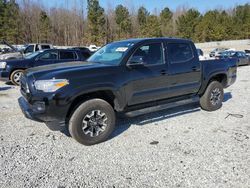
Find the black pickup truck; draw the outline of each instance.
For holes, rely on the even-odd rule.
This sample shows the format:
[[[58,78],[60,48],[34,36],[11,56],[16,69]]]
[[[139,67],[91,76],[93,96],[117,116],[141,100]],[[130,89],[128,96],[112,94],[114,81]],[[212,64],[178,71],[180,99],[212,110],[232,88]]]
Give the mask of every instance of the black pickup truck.
[[[236,59],[199,61],[196,49],[192,41],[183,39],[165,38],[153,38],[151,39],[133,39],[115,42],[108,44],[100,49],[85,62],[80,63],[73,62],[46,66],[28,69],[24,74],[21,80],[21,92],[23,96],[19,100],[19,104],[26,117],[39,122],[45,122],[50,129],[55,130],[59,130],[68,129],[72,137],[82,144],[89,145],[95,144],[106,140],[112,132],[115,126],[116,120],[116,114],[123,114],[129,117],[136,116],[158,110],[160,110],[199,101],[202,109],[209,111],[213,111],[218,109],[222,106],[223,96],[224,94],[223,89],[229,86],[236,81]]]

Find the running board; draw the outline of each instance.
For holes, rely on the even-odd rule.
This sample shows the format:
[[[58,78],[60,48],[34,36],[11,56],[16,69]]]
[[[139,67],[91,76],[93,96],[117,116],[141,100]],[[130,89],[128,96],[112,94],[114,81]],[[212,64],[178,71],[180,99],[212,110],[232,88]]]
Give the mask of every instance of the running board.
[[[133,117],[149,113],[166,109],[174,108],[175,107],[182,106],[188,104],[199,102],[199,97],[197,96],[195,97],[183,100],[172,102],[164,104],[161,104],[156,106],[148,107],[142,109],[131,111],[124,114],[128,117]]]

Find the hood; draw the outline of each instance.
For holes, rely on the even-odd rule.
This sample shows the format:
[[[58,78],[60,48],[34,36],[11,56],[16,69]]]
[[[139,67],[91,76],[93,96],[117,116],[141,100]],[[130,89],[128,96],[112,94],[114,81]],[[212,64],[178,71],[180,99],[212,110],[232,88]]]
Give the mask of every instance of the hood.
[[[17,49],[9,43],[7,41],[3,40],[1,42],[0,40],[0,44],[6,45],[6,46],[10,47],[13,51],[17,51]]]
[[[16,59],[21,58],[23,57],[21,53],[19,52],[11,52],[13,53],[9,53],[0,55],[0,60],[6,60],[10,58]]]
[[[10,59],[2,60],[0,59],[1,62],[6,62],[8,66],[9,65],[14,65],[23,64],[24,66],[24,64],[29,62],[33,60],[31,59]]]
[[[100,67],[111,66],[109,65],[102,64],[96,63],[87,62],[81,61],[78,61],[74,62],[60,63],[48,65],[35,67],[33,68],[27,69],[25,73],[26,73],[27,76],[32,75],[34,75],[34,77],[39,77],[39,75],[44,75],[44,76],[48,73],[49,75],[53,75],[57,73],[61,73],[79,71],[83,70],[96,68]]]

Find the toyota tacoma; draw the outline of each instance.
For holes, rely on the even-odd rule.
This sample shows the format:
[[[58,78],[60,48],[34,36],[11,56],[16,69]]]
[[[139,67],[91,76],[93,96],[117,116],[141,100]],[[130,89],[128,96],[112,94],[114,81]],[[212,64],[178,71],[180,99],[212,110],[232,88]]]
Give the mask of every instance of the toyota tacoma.
[[[155,111],[178,106],[190,103],[199,102],[202,109],[209,111],[214,111],[218,109],[222,106],[224,92],[222,90],[235,82],[237,68],[235,59],[208,60],[200,61],[195,46],[192,41],[184,39],[172,38],[150,38],[148,39],[132,39],[110,43],[100,49],[85,62],[71,62],[31,68],[25,71],[21,79],[21,90],[22,96],[19,100],[19,104],[25,116],[30,119],[37,121],[46,123],[49,128],[53,130],[68,130],[71,136],[77,141],[85,145],[92,145],[105,141],[110,135],[115,127],[117,114],[123,114],[129,117],[136,116]]]

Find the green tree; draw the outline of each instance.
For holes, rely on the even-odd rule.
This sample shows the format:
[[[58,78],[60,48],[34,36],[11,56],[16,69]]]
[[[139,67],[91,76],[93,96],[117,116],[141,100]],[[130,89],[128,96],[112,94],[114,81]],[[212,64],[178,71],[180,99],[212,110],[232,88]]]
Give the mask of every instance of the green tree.
[[[250,37],[250,5],[248,4],[243,5],[238,6],[234,9],[233,22],[233,26],[234,26],[233,30],[233,34],[236,39],[245,39],[243,38],[249,39]]]
[[[141,35],[143,35],[142,33],[145,27],[146,27],[147,19],[148,18],[150,14],[145,7],[141,6],[138,10],[137,15],[137,20],[139,27],[139,35],[143,36]]]
[[[231,39],[232,35],[231,36],[232,30],[232,19],[225,11],[221,12],[220,12],[216,10],[212,10],[214,11],[209,11],[202,17],[201,21],[197,26],[195,30],[195,37],[196,41],[204,42],[213,41],[217,41]]]
[[[0,0],[0,41],[4,36],[4,25],[5,21],[3,20],[5,20],[4,15],[6,4],[4,0]]]
[[[150,14],[145,7],[141,6],[138,10],[137,16],[137,20],[139,24],[139,26],[144,26],[146,24],[147,18]]]
[[[105,41],[105,34],[106,32],[105,25],[106,19],[105,21],[104,9],[99,5],[99,1],[97,0],[89,0],[87,1],[88,5],[87,7],[88,11],[88,17],[87,15],[88,23],[88,33],[90,42],[98,44],[103,44]]]
[[[143,37],[160,37],[162,36],[161,29],[161,25],[159,20],[157,16],[153,15],[149,15],[151,16],[148,16],[147,21],[145,25],[142,30],[142,33]]]
[[[195,30],[196,27],[200,21],[201,17],[200,12],[194,9],[189,9],[187,12],[179,17],[176,22],[177,28],[177,33],[179,37],[188,38],[193,39],[194,38]]]
[[[49,38],[51,33],[51,25],[50,20],[48,16],[45,11],[41,11],[40,15],[39,32],[40,36],[39,39],[40,37],[40,42],[49,42]]]
[[[164,36],[172,36],[173,34],[173,25],[172,18],[173,14],[170,9],[166,7],[166,8],[163,9],[160,14],[160,19],[161,23],[162,33]]]
[[[116,23],[118,26],[118,38],[121,38],[130,36],[130,32],[132,31],[132,25],[128,9],[125,7],[121,5],[118,5],[115,10],[115,19]]]
[[[11,43],[18,43],[19,41],[20,25],[19,11],[19,7],[17,3],[13,0],[8,1],[0,0],[0,37],[6,40]]]

